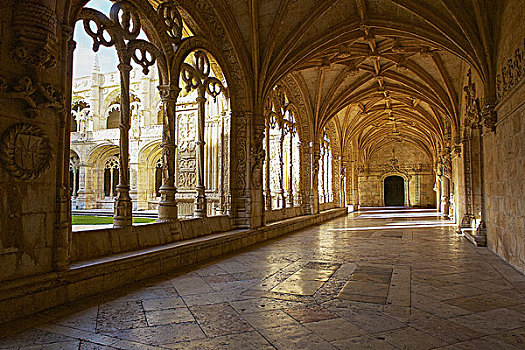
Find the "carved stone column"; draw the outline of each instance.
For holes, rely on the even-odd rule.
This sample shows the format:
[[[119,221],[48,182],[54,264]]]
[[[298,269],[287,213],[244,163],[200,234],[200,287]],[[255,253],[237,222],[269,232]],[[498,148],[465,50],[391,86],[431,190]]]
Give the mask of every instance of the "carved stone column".
[[[120,74],[121,96],[121,101],[120,122],[119,126],[120,132],[120,159],[119,182],[116,189],[117,193],[114,216],[114,227],[124,227],[132,225],[132,205],[129,193],[130,189],[129,176],[130,178],[129,161],[129,140],[130,118],[130,93],[129,89],[130,79],[130,71],[133,69],[129,62],[121,63],[118,66]]]
[[[480,152],[479,159],[479,175],[480,179],[481,219],[476,231],[475,242],[476,246],[486,246],[487,242],[487,233],[485,220],[486,220],[485,192],[484,175],[484,148],[482,132],[482,128],[481,124],[477,126],[480,130],[479,135],[479,148]],[[495,119],[494,119],[494,125],[489,124],[493,126],[493,132],[495,129]],[[494,112],[493,108],[491,112]],[[495,113],[494,114],[494,118],[495,118]]]
[[[463,153],[464,157],[463,159],[464,181],[465,193],[464,191],[465,199],[465,212],[463,216],[461,221],[460,228],[470,228],[472,224],[472,202],[473,204],[472,195],[472,176],[471,165],[472,167],[471,158],[471,149],[469,136],[465,129],[464,136],[462,141],[463,145]]]
[[[206,217],[207,211],[204,178],[204,149],[205,143],[204,139],[205,125],[205,104],[206,100],[205,95],[207,91],[214,99],[223,91],[223,85],[218,79],[210,75],[212,71],[210,63],[206,53],[200,50],[193,53],[193,61],[192,65],[183,62],[181,73],[181,79],[185,82],[187,92],[197,88],[198,96],[197,98],[198,112],[196,138],[196,194],[194,212],[194,216],[199,217]]]
[[[288,186],[287,201],[287,207],[293,208],[294,206],[293,184],[293,137],[294,131],[291,126],[290,129],[289,133],[290,137],[289,152],[289,174],[288,183],[287,188]]]
[[[199,85],[197,101],[198,107],[197,127],[196,134],[196,194],[194,212],[194,217],[207,217],[207,208],[204,179],[204,149],[205,143],[204,139],[205,119],[205,105],[206,101],[205,94],[206,91],[204,85]]]
[[[345,177],[345,171],[343,165],[343,161],[341,156],[337,156],[338,162],[338,181],[339,189],[338,187],[339,199],[339,205],[340,207],[344,207],[346,202],[345,197],[345,191],[344,187]]]
[[[319,161],[321,156],[321,152],[319,143],[313,142],[311,150],[312,158],[312,163],[311,167],[312,171],[311,184],[311,201],[313,210],[312,214],[319,214],[319,190],[318,186],[319,182]]]
[[[353,201],[354,211],[355,211],[359,210],[359,172],[358,165],[357,161],[354,161],[353,164],[353,182],[352,180],[353,186]]]
[[[262,226],[265,222],[264,219],[265,205],[263,193],[263,170],[265,155],[263,144],[265,135],[265,118],[260,114],[253,114],[251,119],[252,133],[252,140],[250,150],[251,169],[252,205],[252,227]]]
[[[300,189],[299,189],[301,201],[301,205],[305,214],[313,214],[311,191],[312,179],[311,168],[311,156],[310,147],[308,142],[300,141],[299,144],[299,149],[300,165],[299,169],[300,177]]]
[[[224,134],[225,130],[224,125],[224,116],[225,112],[223,112],[220,121],[220,129],[219,146],[220,156],[219,167],[220,165],[219,174],[219,182],[218,186],[219,196],[219,204],[216,210],[217,215],[225,215],[225,172],[224,168],[225,166],[225,136]]]
[[[324,203],[324,149],[322,145],[321,144],[319,151],[319,158],[320,162],[318,164],[318,174],[320,174],[321,178],[320,183],[318,180],[318,202],[320,203]]]
[[[248,121],[247,117],[248,113],[240,111],[232,111],[231,116],[232,144],[231,155],[230,159],[231,165],[231,185],[228,214],[232,220],[233,226],[239,228],[245,228],[250,227],[251,209],[252,211],[251,201],[251,197],[247,195],[250,190],[248,183],[248,143],[249,141],[247,133],[248,129]]]
[[[164,86],[159,88],[163,106],[163,125],[162,146],[163,170],[163,182],[159,190],[161,197],[158,208],[158,222],[176,222],[178,219],[178,209],[175,197],[177,191],[175,183],[176,143],[176,103],[180,90],[178,87],[170,87]]]
[[[441,198],[442,194],[442,176],[437,174],[436,175],[436,184],[435,188],[436,194],[436,208],[439,213],[443,212],[442,211],[442,202]]]
[[[279,148],[279,189],[277,194],[280,198],[280,209],[284,209],[286,206],[285,202],[284,179],[284,145],[285,131],[284,127],[281,127],[281,132]]]
[[[71,197],[68,189],[69,185],[69,162],[70,154],[69,145],[70,141],[71,111],[69,107],[71,104],[72,86],[73,57],[76,46],[76,42],[71,39],[72,35],[72,29],[63,27],[62,30],[62,37],[63,43],[68,43],[62,46],[62,52],[65,56],[68,64],[64,67],[65,105],[66,107],[61,114],[61,128],[63,131],[63,141],[58,143],[59,146],[58,157],[63,157],[62,161],[63,167],[61,176],[57,176],[57,217],[55,223],[55,231],[53,237],[53,263],[55,269],[61,271],[65,270],[69,267],[70,259],[70,247],[72,239],[71,212]],[[57,164],[60,164],[60,158],[57,158]],[[21,44],[24,45],[23,39]]]
[[[270,125],[267,119],[265,122],[265,134],[266,156],[266,160],[265,167],[266,165],[265,178],[266,189],[265,192],[265,210],[272,210],[271,186],[270,177],[270,172],[271,168],[270,166],[271,162],[270,151]]]
[[[443,189],[442,198],[442,204],[443,214],[447,216],[449,215],[449,210],[450,204],[449,200],[450,194],[450,181],[448,177],[444,176],[442,178],[442,185]]]
[[[77,204],[77,209],[87,209],[86,204],[87,206],[87,194],[88,190],[87,179],[88,178],[87,173],[87,166],[85,163],[81,162],[78,164],[79,174],[79,187],[78,189],[76,202]]]

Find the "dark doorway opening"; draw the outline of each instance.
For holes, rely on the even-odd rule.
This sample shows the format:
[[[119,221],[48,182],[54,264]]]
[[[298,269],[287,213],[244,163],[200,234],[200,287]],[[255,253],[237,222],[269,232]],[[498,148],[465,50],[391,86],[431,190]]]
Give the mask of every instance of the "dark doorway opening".
[[[405,206],[404,197],[404,179],[399,176],[390,176],[384,179],[384,194],[385,206]]]

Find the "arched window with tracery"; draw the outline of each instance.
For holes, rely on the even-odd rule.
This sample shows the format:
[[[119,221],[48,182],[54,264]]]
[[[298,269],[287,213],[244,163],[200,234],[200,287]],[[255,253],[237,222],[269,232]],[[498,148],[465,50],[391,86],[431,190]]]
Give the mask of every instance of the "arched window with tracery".
[[[265,108],[265,139],[263,147],[266,155],[264,162],[263,173],[263,190],[265,197],[265,204],[266,210],[277,209],[281,209],[294,206],[298,198],[297,194],[299,190],[298,186],[299,171],[298,164],[299,152],[297,128],[296,120],[294,115],[295,109],[289,100],[283,88],[277,85],[269,95]]]
[[[105,161],[104,166],[104,196],[112,198],[112,197],[116,196],[116,187],[118,183],[119,179],[120,161],[119,163],[118,155],[114,155]]]
[[[155,190],[156,196],[157,198],[161,196],[160,189],[162,182],[163,174],[162,176],[163,166],[162,158],[159,158],[156,163],[155,168]]]
[[[72,152],[70,159],[69,168],[70,176],[69,181],[70,179],[70,193],[72,197],[77,197],[78,193],[79,185],[79,165],[80,161],[78,156],[77,154]]]
[[[185,88],[182,94],[187,105],[196,105],[196,110],[187,110],[179,114],[177,118],[179,148],[178,152],[179,162],[177,169],[178,175],[179,195],[186,203],[180,211],[186,216],[204,217],[208,215],[223,214],[225,210],[225,191],[224,186],[226,174],[224,170],[227,161],[225,157],[228,146],[224,140],[225,130],[229,128],[229,98],[222,92],[227,89],[226,80],[219,65],[209,53],[202,50],[197,50],[189,54],[185,59],[181,68],[180,85]],[[194,192],[193,204],[187,202]]]
[[[119,94],[110,104],[107,110],[106,115],[107,119],[106,124],[107,129],[119,128],[120,120],[121,98]],[[131,93],[129,103],[130,103],[131,125],[133,127],[143,122],[141,118],[140,111],[142,107],[140,98],[138,98],[135,94]]]
[[[70,132],[84,132],[88,130],[92,130],[90,110],[90,105],[86,101],[82,100],[77,100],[72,104],[72,108],[71,127]]]
[[[105,141],[111,143],[118,142],[119,155],[104,163],[103,172],[104,185],[103,192],[104,197],[116,197],[114,221],[114,225],[120,227],[132,225],[132,208],[134,199],[130,194],[132,187],[136,185],[136,170],[130,167],[130,148],[131,140],[140,138],[140,127],[144,126],[143,107],[139,98],[131,93],[132,84],[130,80],[136,76],[135,68],[139,68],[147,77],[152,69],[158,69],[158,86],[161,91],[161,100],[164,105],[164,113],[165,129],[162,133],[163,143],[163,157],[168,158],[165,163],[164,180],[166,198],[158,205],[168,209],[161,212],[164,220],[176,220],[176,212],[174,176],[175,153],[172,149],[175,143],[174,126],[177,81],[170,80],[169,64],[174,58],[175,51],[182,41],[182,19],[174,2],[163,2],[154,8],[146,2],[136,7],[133,2],[121,1],[98,0],[88,1],[78,13],[73,38],[70,43],[69,60],[73,61],[74,70],[89,66],[85,60],[89,56],[86,51],[91,48],[102,57],[100,63],[96,55],[91,71],[82,74],[77,85],[93,106],[97,124],[97,132],[101,129],[119,129],[115,132],[97,133],[106,136]],[[107,94],[103,89],[114,84],[120,86],[119,93],[103,110],[101,104]],[[116,68],[119,74],[107,74]],[[76,67],[75,61],[85,61]],[[83,55],[75,57],[79,52]]]

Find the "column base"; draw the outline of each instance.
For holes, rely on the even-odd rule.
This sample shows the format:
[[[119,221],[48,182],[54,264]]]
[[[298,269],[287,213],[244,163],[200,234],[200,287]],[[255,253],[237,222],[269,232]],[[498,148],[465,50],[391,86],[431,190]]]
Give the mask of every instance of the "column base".
[[[176,189],[173,187],[167,187],[163,186],[158,190],[161,194],[161,199],[158,205],[158,217],[157,222],[162,222],[173,223],[178,221],[178,208],[177,203],[175,199]]]
[[[462,229],[461,231],[464,235],[470,242],[476,246],[478,246],[482,247],[487,245],[487,241],[486,228],[484,221],[482,220],[478,227],[475,230],[474,228]]]
[[[195,202],[194,217],[198,217],[200,218],[207,217],[207,207],[206,198],[204,194],[198,194],[195,200]]]
[[[129,195],[129,186],[117,186],[117,191],[118,195],[115,203],[114,218],[114,227],[125,227],[132,226],[132,203],[131,199]]]
[[[465,214],[462,219],[457,231],[458,234],[464,233],[461,231],[465,229],[470,229],[472,226],[471,216],[467,214]]]

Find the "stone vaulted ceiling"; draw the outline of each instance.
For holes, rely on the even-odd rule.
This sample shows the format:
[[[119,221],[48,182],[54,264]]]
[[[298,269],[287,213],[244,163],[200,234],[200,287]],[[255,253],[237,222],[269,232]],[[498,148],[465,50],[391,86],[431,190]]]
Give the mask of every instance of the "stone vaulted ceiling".
[[[318,139],[327,125],[335,127],[339,136],[339,147],[347,151],[357,147],[365,157],[386,143],[400,141],[411,143],[430,155],[437,155],[438,151],[450,145],[452,135],[458,135],[460,113],[458,104],[462,94],[460,76],[464,64],[468,64],[484,84],[484,95],[491,95],[495,83],[488,79],[493,68],[491,44],[494,24],[489,21],[488,14],[497,10],[497,2],[481,0],[216,0],[179,1],[186,21],[197,25],[199,13],[213,14],[225,29],[223,33],[215,33],[217,43],[224,41],[224,34],[232,45],[246,77],[253,77],[250,95],[255,105],[263,106],[265,98],[276,84],[285,84],[296,96],[294,103],[301,106],[303,120],[307,120],[310,137]],[[200,30],[213,36],[213,26],[203,23]]]

